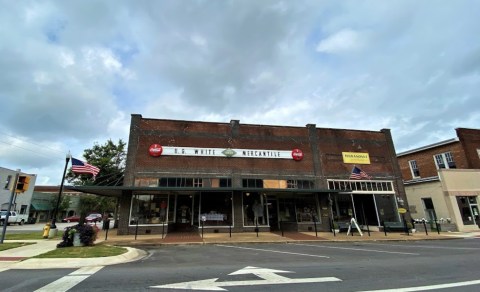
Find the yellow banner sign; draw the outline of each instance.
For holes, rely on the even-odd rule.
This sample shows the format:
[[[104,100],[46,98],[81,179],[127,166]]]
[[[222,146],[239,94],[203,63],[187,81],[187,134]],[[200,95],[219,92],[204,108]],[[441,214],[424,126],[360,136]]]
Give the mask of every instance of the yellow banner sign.
[[[357,164],[370,164],[370,160],[369,155],[368,153],[358,152],[342,152],[343,160],[344,163]]]

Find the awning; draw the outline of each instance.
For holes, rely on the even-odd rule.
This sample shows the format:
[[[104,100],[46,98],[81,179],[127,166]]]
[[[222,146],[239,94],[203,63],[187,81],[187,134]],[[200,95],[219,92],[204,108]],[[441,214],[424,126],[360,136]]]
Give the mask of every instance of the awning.
[[[317,189],[277,189],[255,188],[234,188],[230,187],[222,188],[211,188],[201,187],[197,188],[191,187],[139,187],[113,186],[67,186],[64,188],[71,190],[103,196],[120,197],[123,195],[130,195],[134,192],[156,193],[161,192],[185,192],[189,191],[196,192],[226,192],[239,191],[248,192],[277,193],[334,193],[345,192],[339,190]]]
[[[48,203],[31,203],[32,208],[37,211],[48,211],[53,209],[53,207]]]

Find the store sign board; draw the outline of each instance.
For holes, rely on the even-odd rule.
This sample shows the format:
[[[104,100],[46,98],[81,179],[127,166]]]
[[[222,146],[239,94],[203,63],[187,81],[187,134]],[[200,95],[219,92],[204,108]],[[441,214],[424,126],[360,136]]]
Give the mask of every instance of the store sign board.
[[[187,147],[182,147],[162,146],[158,144],[152,144],[149,148],[149,154],[154,157],[161,156],[187,156],[210,157],[223,157],[246,158],[282,159],[292,159],[299,161],[303,159],[303,152],[299,149],[294,149],[289,151],[281,150],[272,150],[250,149],[213,148]]]
[[[370,164],[370,160],[369,155],[368,153],[360,152],[342,152],[343,160],[344,163],[355,164]]]

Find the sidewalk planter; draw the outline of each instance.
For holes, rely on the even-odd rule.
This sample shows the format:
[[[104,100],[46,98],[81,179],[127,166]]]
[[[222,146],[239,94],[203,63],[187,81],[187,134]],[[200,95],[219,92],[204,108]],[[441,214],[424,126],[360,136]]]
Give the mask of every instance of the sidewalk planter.
[[[97,237],[98,228],[95,228],[90,225],[86,224],[82,225],[79,224],[65,228],[63,237],[63,241],[58,244],[57,248],[67,247],[74,246],[92,246]]]
[[[80,240],[80,234],[78,233],[74,233],[73,238],[73,246],[77,247],[81,246],[85,246],[84,245]]]

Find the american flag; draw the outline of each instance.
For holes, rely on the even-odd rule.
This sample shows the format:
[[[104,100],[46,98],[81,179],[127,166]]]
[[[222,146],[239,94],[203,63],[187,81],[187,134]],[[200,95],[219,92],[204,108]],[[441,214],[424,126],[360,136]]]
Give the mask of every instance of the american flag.
[[[100,172],[100,169],[94,166],[87,163],[74,158],[72,158],[72,172],[76,173],[77,174],[92,174],[94,177],[95,179],[96,175]]]
[[[363,179],[361,178],[371,179],[372,177],[370,176],[365,172],[356,166],[354,166],[352,170],[352,172],[350,176],[350,179]]]

